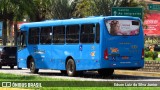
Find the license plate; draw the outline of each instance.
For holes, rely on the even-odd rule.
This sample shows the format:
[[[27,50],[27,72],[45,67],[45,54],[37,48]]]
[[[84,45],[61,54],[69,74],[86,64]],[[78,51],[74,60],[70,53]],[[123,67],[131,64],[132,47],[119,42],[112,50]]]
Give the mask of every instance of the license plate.
[[[9,56],[9,58],[15,58],[15,56]]]
[[[126,59],[125,60],[130,58],[127,56],[123,56],[122,59]]]

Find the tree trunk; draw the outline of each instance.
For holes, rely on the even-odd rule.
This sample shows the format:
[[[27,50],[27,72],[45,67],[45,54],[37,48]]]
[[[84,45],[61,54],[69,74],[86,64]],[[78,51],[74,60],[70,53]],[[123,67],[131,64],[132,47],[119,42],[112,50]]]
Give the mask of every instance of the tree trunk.
[[[17,22],[15,22],[14,25],[14,45],[17,46],[17,32],[18,30],[17,26]]]
[[[3,32],[2,41],[4,46],[6,46],[7,40],[7,20],[4,20],[3,23],[3,27],[2,34]]]

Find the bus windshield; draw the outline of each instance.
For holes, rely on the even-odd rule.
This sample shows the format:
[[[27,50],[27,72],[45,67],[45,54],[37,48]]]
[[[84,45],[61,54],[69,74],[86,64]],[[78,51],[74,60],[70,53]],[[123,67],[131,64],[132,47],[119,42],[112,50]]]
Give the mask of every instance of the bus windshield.
[[[107,20],[105,21],[106,25],[106,26],[108,30],[109,34],[114,35],[138,35],[139,33],[139,28],[140,26],[139,21],[133,20]]]

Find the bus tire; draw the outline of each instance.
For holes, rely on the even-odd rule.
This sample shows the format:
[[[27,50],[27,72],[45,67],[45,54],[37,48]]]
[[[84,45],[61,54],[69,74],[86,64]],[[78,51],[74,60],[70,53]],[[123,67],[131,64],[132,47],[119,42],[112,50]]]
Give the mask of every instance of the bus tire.
[[[98,72],[101,76],[112,76],[114,72],[114,69],[99,69]]]
[[[14,69],[14,66],[10,66],[10,69]]]
[[[0,64],[0,69],[2,69],[2,66]]]
[[[36,69],[34,60],[31,60],[29,64],[30,64],[30,69],[31,73],[35,73],[34,74],[38,73],[39,69]]]
[[[76,76],[77,71],[76,73],[76,67],[75,63],[73,59],[69,59],[67,62],[66,67],[66,69],[68,76],[72,76],[70,77]]]

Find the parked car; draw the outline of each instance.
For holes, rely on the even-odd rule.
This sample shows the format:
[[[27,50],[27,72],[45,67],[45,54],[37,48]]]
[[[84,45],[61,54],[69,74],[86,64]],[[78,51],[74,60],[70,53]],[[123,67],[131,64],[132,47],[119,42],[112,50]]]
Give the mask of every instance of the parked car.
[[[0,46],[0,68],[1,70],[2,66],[10,66],[11,69],[13,69],[15,65],[16,67],[17,63],[17,47],[7,46]]]

